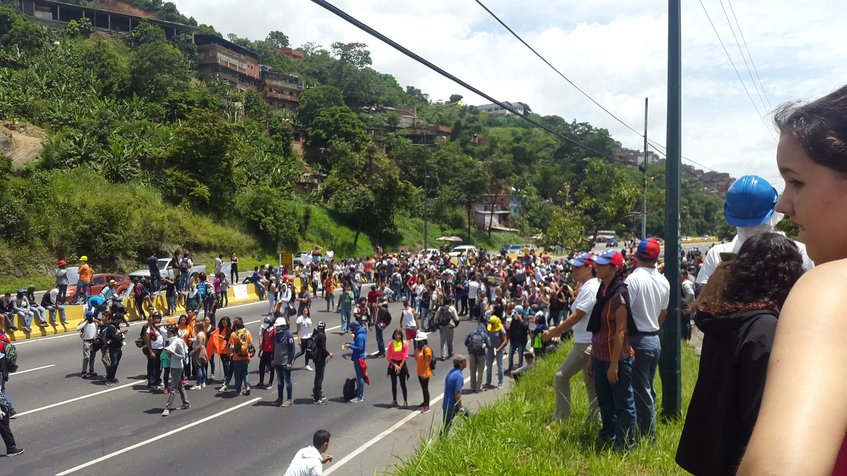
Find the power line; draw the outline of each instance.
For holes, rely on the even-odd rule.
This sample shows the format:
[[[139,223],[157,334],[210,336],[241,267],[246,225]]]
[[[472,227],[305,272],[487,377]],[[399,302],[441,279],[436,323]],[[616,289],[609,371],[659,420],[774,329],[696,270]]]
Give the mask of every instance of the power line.
[[[763,95],[760,91],[759,86],[753,76],[752,71],[742,48],[734,27],[732,22],[724,5],[723,0],[719,0],[719,3],[726,19],[738,50],[741,56],[748,74],[754,86],[757,96],[758,96],[764,110],[767,111],[768,107],[765,103]],[[736,20],[736,25],[740,33],[741,29]]]
[[[446,71],[389,38],[383,34],[360,21],[338,8],[324,0],[311,0],[315,3],[390,46],[434,71],[471,91],[519,117],[567,142],[603,157],[614,159],[607,153],[599,151],[576,140],[554,130],[530,117],[525,116],[514,109],[510,104],[496,100],[491,96]]]
[[[767,125],[764,120],[764,116],[760,111],[742,78],[718,31],[707,10],[702,0],[698,0],[717,38],[740,82],[751,103],[756,111],[757,115],[770,133],[773,134],[773,132]]]
[[[759,75],[752,56],[742,30],[735,13],[732,5],[731,0],[727,0],[728,5],[729,3],[730,10],[737,26],[743,43],[751,64],[754,72],[757,79],[763,95],[768,105],[768,110],[773,110],[773,107],[768,97]]]
[[[618,122],[631,131],[641,137],[643,137],[642,133],[631,126],[606,108],[561,72],[554,66],[543,56],[530,45],[519,35],[507,25],[494,13],[485,5],[479,0],[475,0],[478,4],[509,32],[548,66],[584,96]],[[692,163],[711,171],[716,171],[682,155],[682,158]],[[659,147],[665,150],[664,146],[648,139],[648,141],[654,148]]]

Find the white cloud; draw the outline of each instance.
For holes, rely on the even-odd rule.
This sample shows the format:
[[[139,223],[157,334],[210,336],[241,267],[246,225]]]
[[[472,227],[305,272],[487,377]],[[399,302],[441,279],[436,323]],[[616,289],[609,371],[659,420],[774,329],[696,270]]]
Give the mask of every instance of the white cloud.
[[[569,78],[636,130],[643,130],[643,98],[650,97],[649,135],[658,142],[666,143],[667,1],[595,0],[587,2],[556,0],[489,0],[484,3]],[[537,114],[554,114],[608,128],[615,138],[631,148],[641,148],[641,138],[612,119],[554,73],[472,1],[434,0],[423,2],[380,0],[336,0],[331,3],[497,99],[527,102]],[[847,52],[840,46],[847,43],[841,5],[833,0],[808,0],[800,7],[796,2],[756,0],[740,1],[721,0],[730,19],[734,10],[770,102],[762,105],[748,74],[719,0],[702,0],[762,115],[787,100],[816,98],[847,82]],[[683,155],[710,168],[737,176],[755,172],[782,188],[773,159],[776,139],[768,117],[761,121],[717,39],[698,0],[683,1]],[[296,46],[310,41],[327,47],[334,41],[367,43],[376,69],[394,75],[402,85],[414,85],[438,100],[457,92],[470,104],[488,102],[434,73],[311,2],[298,0],[175,0],[179,10],[203,23],[213,24],[219,31],[260,40],[272,29],[285,32]]]

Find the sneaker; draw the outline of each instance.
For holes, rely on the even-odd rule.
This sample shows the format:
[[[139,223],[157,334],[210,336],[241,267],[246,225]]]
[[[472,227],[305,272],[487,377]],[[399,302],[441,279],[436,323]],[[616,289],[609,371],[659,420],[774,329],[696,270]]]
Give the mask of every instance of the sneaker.
[[[165,408],[162,413],[162,417],[166,417],[170,415],[170,412],[171,410],[167,408]]]
[[[266,388],[266,385],[262,382],[261,382],[256,385],[256,387],[257,389],[262,388]]]
[[[277,399],[272,402],[272,405],[280,407],[278,406],[281,406],[284,402],[284,401],[280,399]]]
[[[41,327],[48,327],[48,324],[45,322],[43,322],[38,324],[40,328]]]
[[[396,407],[398,406],[398,402],[395,400],[391,402],[390,406],[392,407]]]
[[[327,403],[327,399],[323,397],[316,401],[314,401],[314,404],[319,405],[326,405]]]
[[[225,384],[218,388],[218,392],[226,392],[228,388]]]
[[[431,411],[429,406],[425,406],[421,408],[421,413],[424,414],[430,413],[430,411]]]
[[[288,407],[292,405],[293,403],[293,401],[289,399],[290,400],[287,400],[283,403],[280,405],[283,407]]]
[[[194,385],[190,387],[190,390],[199,390],[203,388],[202,385]]]
[[[111,380],[104,380],[104,385],[107,386],[112,386],[113,384]]]
[[[249,396],[251,393],[251,388],[250,390],[249,388],[245,390],[243,394],[246,396]]]
[[[201,385],[201,388],[205,388],[206,387],[206,383],[204,381]]]
[[[17,417],[17,413],[15,412],[10,412],[9,414],[9,418],[12,419],[16,419]]]
[[[354,403],[352,404],[359,403],[360,403],[364,401],[364,398],[361,398],[357,397],[350,400],[349,403]]]
[[[14,326],[11,326],[10,325],[9,330],[13,332],[18,330],[18,327]]]
[[[190,408],[190,403],[186,403],[181,406],[182,411],[183,410],[191,409]]]
[[[11,457],[23,454],[25,449],[21,448],[13,448],[8,451],[6,455],[7,457]]]
[[[32,333],[32,328],[29,326],[24,326],[24,330],[28,333]]]
[[[310,365],[306,365],[305,368],[308,371],[313,371],[313,369]]]
[[[88,374],[89,378],[97,377],[98,375],[97,373],[93,371],[89,371]]]

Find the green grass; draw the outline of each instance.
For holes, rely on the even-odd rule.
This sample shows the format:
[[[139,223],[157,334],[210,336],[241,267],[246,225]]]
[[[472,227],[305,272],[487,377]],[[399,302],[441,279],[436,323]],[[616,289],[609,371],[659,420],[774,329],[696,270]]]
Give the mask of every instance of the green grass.
[[[483,407],[469,418],[456,421],[449,436],[422,439],[414,455],[404,460],[392,470],[392,474],[413,476],[430,475],[622,475],[660,475],[687,474],[676,465],[673,459],[685,419],[659,420],[656,446],[641,442],[632,451],[621,453],[595,446],[594,442],[599,429],[597,424],[586,423],[588,408],[586,393],[580,375],[571,380],[573,404],[571,419],[565,424],[557,423],[547,430],[554,407],[553,374],[570,351],[571,343],[566,343],[555,353],[539,361],[530,372],[513,386],[510,392],[491,404]],[[699,361],[692,348],[682,346],[682,370],[683,412],[687,407],[696,379]],[[661,408],[661,378],[656,377],[657,409]]]

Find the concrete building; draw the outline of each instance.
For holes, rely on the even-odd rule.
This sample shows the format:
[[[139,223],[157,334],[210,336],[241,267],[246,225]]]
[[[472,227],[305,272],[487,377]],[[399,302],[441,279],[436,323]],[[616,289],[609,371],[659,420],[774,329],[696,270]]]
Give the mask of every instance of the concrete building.
[[[128,33],[144,21],[154,24],[162,28],[167,38],[172,39],[187,35],[194,31],[195,27],[188,25],[156,19],[150,13],[119,0],[105,0],[100,7],[89,7],[49,0],[15,0],[14,5],[16,9],[37,23],[48,28],[60,29],[66,27],[71,21],[90,20],[95,30],[110,33]]]
[[[262,65],[260,68],[262,81],[262,92],[263,96],[272,108],[279,110],[285,109],[295,112],[299,104],[299,99],[303,88],[298,77],[278,72],[272,71],[269,66]]]
[[[302,50],[285,47],[277,48],[277,51],[284,55],[288,57],[296,60],[300,60],[304,59],[304,54]]]
[[[480,111],[487,114],[498,116],[506,116],[512,113],[509,110],[504,108],[497,104],[487,104],[479,106],[474,106]],[[529,108],[525,103],[519,102],[505,102],[503,103],[510,106],[520,114],[525,116],[529,113]]]
[[[231,87],[236,90],[243,91],[249,88],[258,89],[262,79],[258,54],[248,49],[235,44],[229,41],[214,35],[202,34],[194,34],[194,40],[198,53],[198,73],[201,79],[207,81],[215,77],[223,79],[230,83]]]

